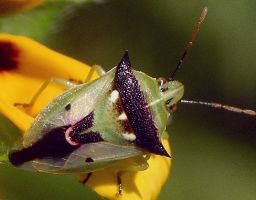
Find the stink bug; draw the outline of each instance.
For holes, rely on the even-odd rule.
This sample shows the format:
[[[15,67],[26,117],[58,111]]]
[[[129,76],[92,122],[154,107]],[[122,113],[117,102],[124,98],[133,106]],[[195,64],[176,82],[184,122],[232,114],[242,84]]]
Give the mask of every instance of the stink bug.
[[[205,8],[202,13],[195,30],[192,34],[192,39],[188,44],[176,68],[171,76],[168,80],[152,78],[144,73],[133,70],[130,61],[127,50],[117,66],[96,80],[88,83],[84,83],[76,86],[72,83],[57,79],[52,79],[63,85],[71,88],[51,102],[36,118],[29,130],[25,133],[22,148],[9,153],[9,160],[14,166],[36,171],[54,173],[72,173],[76,172],[89,173],[112,166],[119,168],[121,162],[127,159],[134,159],[139,160],[137,169],[146,169],[147,155],[151,153],[163,156],[171,157],[160,142],[164,135],[169,115],[175,109],[176,105],[182,98],[184,91],[184,86],[180,82],[173,80],[177,71],[181,66],[186,55],[191,48],[202,23],[207,13],[207,8]],[[206,104],[214,107],[218,107],[243,113],[255,115],[255,112],[217,104]],[[48,81],[42,87],[29,104],[31,106],[39,95],[42,90],[50,82]],[[125,168],[120,168],[120,171],[129,170],[130,165]],[[120,177],[117,178],[120,186]],[[121,187],[119,187],[119,193],[121,193]]]
[[[114,165],[118,161],[151,153],[170,157],[161,142],[166,126],[167,120],[169,115],[168,108],[175,104],[181,99],[184,90],[182,84],[177,81],[169,81],[159,86],[157,80],[141,72],[136,71],[132,69],[127,50],[118,66],[114,68],[98,79],[94,81],[73,87],[55,99],[38,115],[29,130],[25,133],[23,143],[24,147],[23,149],[9,153],[9,159],[13,165],[32,169],[38,171],[57,173],[82,172],[89,172],[105,168],[109,165]]]
[[[14,151],[9,154],[9,160],[15,166],[34,171],[53,173],[72,173],[77,172],[86,173],[90,173],[97,170],[101,170],[111,166],[118,168],[121,166],[120,171],[126,171],[135,166],[128,166],[124,167],[120,162],[130,158],[137,163],[136,169],[142,170],[147,168],[147,155],[151,153],[164,156],[170,157],[161,142],[161,139],[164,135],[169,114],[168,109],[179,101],[183,95],[184,87],[179,81],[167,81],[166,83],[159,85],[156,79],[150,77],[144,73],[133,70],[128,55],[128,51],[126,51],[118,66],[114,68],[96,80],[91,82],[75,86],[58,97],[45,108],[36,118],[29,130],[25,133],[23,141],[23,147],[19,150]],[[121,194],[121,179],[118,174],[119,194]],[[87,177],[84,182],[88,181]]]

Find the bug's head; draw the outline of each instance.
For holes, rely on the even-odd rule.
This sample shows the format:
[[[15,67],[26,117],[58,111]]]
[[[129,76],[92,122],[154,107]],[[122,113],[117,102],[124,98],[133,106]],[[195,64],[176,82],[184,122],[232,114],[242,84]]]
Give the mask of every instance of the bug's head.
[[[163,97],[163,99],[165,102],[167,108],[170,112],[175,110],[177,104],[179,100],[180,101],[183,96],[184,92],[184,85],[180,82],[175,80],[171,80],[167,81],[167,80],[163,78],[159,78],[158,80],[160,87],[160,91]]]

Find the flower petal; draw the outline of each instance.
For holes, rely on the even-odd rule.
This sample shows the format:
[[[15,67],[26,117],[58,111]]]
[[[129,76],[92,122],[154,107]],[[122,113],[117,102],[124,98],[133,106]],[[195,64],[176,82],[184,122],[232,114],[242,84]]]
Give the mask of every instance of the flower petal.
[[[62,88],[57,87],[52,84],[46,89],[35,104],[32,109],[21,109],[13,105],[16,103],[28,103],[32,97],[40,87],[44,81],[52,77],[57,77],[65,79],[85,80],[86,76],[91,68],[87,65],[53,51],[36,42],[24,37],[5,34],[0,34],[0,83],[1,87],[0,96],[0,111],[13,122],[23,131],[29,128],[34,118],[40,111],[44,107],[56,96],[63,92]],[[165,157],[153,155],[148,161],[149,167],[147,170],[138,172],[128,172],[122,176],[123,192],[122,196],[116,196],[118,189],[116,178],[117,169],[108,169],[101,171],[94,172],[92,176],[86,184],[101,195],[109,199],[114,199],[125,200],[129,199],[138,200],[147,200],[156,199],[160,191],[168,176],[171,163],[170,159]],[[164,139],[164,147],[170,152],[169,142]],[[92,79],[97,78],[97,74],[93,73]],[[79,175],[80,179],[85,175]]]
[[[25,131],[30,125],[32,121],[29,116],[25,117],[19,109],[13,105],[16,103],[29,103],[31,99],[45,81],[50,78],[55,77],[66,79],[84,80],[89,73],[90,67],[87,65],[68,57],[51,50],[44,46],[32,40],[25,37],[6,34],[0,34],[0,83],[1,87],[0,98],[1,103],[0,106],[0,111],[17,125],[21,130]],[[61,93],[64,90],[51,84],[43,93],[39,101],[36,102],[32,109],[26,110],[26,113],[33,117],[35,117],[40,111],[45,106],[55,97]],[[98,76],[94,73],[92,78],[94,79]],[[24,119],[24,124],[21,123],[21,119]]]
[[[32,8],[42,3],[44,1],[42,0],[0,0],[0,15],[4,15],[23,10],[27,10]]]
[[[104,197],[108,199],[123,200],[152,200],[157,199],[162,187],[166,181],[170,173],[171,159],[166,157],[156,155],[152,155],[148,161],[149,168],[144,171],[134,172],[128,172],[121,176],[123,190],[122,195],[117,195],[118,187],[116,173],[117,175],[117,169],[110,169],[93,173],[91,177],[86,184]],[[170,154],[170,148],[168,140],[164,140],[163,143],[166,149]]]

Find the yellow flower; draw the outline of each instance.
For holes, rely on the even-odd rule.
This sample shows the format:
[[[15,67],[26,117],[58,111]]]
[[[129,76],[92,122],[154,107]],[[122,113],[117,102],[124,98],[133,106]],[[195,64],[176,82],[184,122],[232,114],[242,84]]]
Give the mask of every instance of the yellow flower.
[[[1,87],[0,96],[0,111],[24,132],[29,128],[33,121],[35,116],[55,97],[59,95],[63,90],[53,84],[46,88],[32,109],[20,109],[13,105],[16,103],[25,103],[30,101],[32,97],[40,87],[44,81],[52,77],[57,77],[67,79],[84,80],[90,69],[89,66],[73,59],[60,54],[30,39],[20,36],[15,36],[7,34],[0,34],[0,83]],[[156,199],[169,174],[171,162],[169,158],[160,156],[152,155],[148,162],[150,167],[147,170],[138,172],[129,173],[122,175],[123,192],[121,196],[116,196],[117,190],[116,173],[116,169],[111,169],[95,172],[86,184],[102,196],[110,199],[131,200],[150,200]],[[168,140],[164,140],[163,143],[167,150],[170,151]],[[94,72],[92,79],[99,77]],[[78,175],[78,178],[82,178],[83,175]]]
[[[0,0],[0,15],[4,15],[19,11],[26,10],[30,9],[42,3],[44,1],[42,0]]]

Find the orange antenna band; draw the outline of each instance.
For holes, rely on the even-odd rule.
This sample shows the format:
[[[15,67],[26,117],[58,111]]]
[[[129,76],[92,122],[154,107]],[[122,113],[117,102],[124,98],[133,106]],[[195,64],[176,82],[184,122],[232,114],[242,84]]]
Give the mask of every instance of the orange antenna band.
[[[179,60],[179,61],[176,67],[172,73],[169,79],[169,80],[173,80],[173,79],[177,72],[181,67],[186,56],[192,47],[193,46],[193,42],[194,42],[197,36],[203,22],[206,17],[208,12],[208,8],[206,7],[204,7],[203,11],[202,11],[199,19],[195,28],[192,33],[191,39],[187,44],[185,48],[185,50],[180,59]]]

